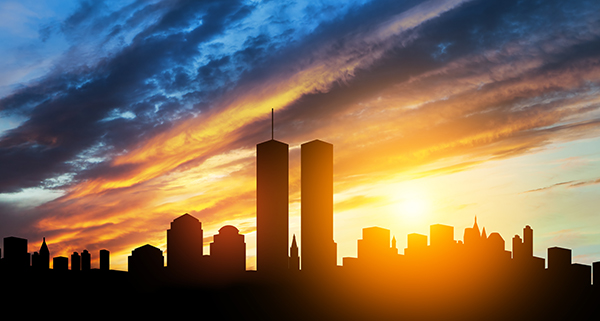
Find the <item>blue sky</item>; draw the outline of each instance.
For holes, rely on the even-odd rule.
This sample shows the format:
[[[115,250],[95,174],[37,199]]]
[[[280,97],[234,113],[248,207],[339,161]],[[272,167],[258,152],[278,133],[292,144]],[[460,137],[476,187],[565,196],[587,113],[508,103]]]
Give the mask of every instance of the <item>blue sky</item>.
[[[172,219],[188,211],[204,222],[207,243],[222,224],[234,224],[247,236],[249,267],[254,265],[254,147],[270,137],[270,110],[275,109],[278,139],[290,143],[290,235],[299,233],[298,145],[316,137],[335,144],[336,234],[340,257],[353,255],[362,228],[374,224],[391,229],[402,247],[406,233],[426,233],[430,223],[455,225],[457,240],[476,214],[487,228],[501,232],[510,251],[510,239],[528,223],[535,229],[539,256],[549,244],[571,246],[580,262],[589,263],[600,258],[600,237],[592,228],[600,223],[593,213],[600,185],[598,167],[600,36],[599,5],[594,1],[286,1],[172,1],[0,1],[0,159],[0,236],[17,235],[29,238],[33,249],[46,235],[53,253],[66,253],[85,247],[90,249],[111,248],[121,265],[130,249],[149,242],[164,247],[164,231]],[[422,211],[408,215],[407,199]]]

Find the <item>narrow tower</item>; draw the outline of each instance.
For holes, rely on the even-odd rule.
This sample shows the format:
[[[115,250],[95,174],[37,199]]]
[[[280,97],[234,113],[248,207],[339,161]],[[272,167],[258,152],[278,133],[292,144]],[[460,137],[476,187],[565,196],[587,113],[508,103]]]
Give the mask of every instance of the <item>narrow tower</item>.
[[[523,252],[524,257],[530,258],[533,257],[533,232],[532,228],[528,225],[523,229]]]
[[[289,184],[288,171],[289,163],[288,144],[274,140],[274,128],[272,117],[271,139],[257,145],[256,185],[257,237],[257,272],[282,273],[288,269],[288,203],[289,199],[288,192]]]
[[[290,271],[299,271],[300,267],[299,249],[297,245],[296,239],[294,233],[292,243],[290,248],[290,252],[289,265],[288,267]]]
[[[50,259],[50,253],[47,245],[45,241],[45,237],[43,237],[43,241],[39,251],[40,258],[39,259],[40,265],[40,269],[47,270],[49,269]]]
[[[302,271],[317,272],[331,269],[336,266],[336,245],[333,240],[333,145],[319,140],[315,140],[301,145],[301,243]]]

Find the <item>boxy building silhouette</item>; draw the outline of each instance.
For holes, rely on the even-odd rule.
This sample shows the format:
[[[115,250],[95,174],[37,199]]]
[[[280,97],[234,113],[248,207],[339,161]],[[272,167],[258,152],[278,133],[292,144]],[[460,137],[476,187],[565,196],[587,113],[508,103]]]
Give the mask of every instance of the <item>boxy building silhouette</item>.
[[[244,235],[240,234],[238,229],[231,225],[226,225],[219,230],[218,234],[214,235],[214,241],[210,245],[210,259],[212,271],[222,277],[236,277],[246,270],[246,244],[244,239]]]
[[[187,213],[186,213],[172,220],[170,227],[167,231],[167,269],[171,272],[188,276],[199,273],[203,262],[203,235],[202,224],[198,219]]]

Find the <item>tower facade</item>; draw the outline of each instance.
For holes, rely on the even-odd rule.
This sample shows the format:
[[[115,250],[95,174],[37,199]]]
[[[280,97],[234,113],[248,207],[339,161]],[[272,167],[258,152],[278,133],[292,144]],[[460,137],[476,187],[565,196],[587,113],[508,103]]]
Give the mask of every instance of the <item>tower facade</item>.
[[[333,145],[319,140],[315,140],[301,145],[301,259],[302,270],[312,272],[326,270],[336,266],[336,245],[333,240]]]
[[[256,185],[257,234],[256,238],[257,246],[257,272],[279,273],[287,270],[288,264],[288,233],[289,219],[288,215],[289,187],[288,169],[289,165],[289,145],[272,139],[257,145]]]

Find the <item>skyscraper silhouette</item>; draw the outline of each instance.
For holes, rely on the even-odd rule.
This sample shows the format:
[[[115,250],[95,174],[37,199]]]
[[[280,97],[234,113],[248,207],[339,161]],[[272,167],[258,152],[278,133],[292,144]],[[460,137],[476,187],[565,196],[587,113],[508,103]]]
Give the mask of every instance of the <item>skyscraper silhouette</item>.
[[[480,246],[482,242],[481,241],[482,236],[479,230],[479,228],[477,222],[477,217],[475,217],[474,224],[472,228],[465,228],[463,240],[464,244],[470,248],[477,250]]]
[[[256,185],[257,233],[256,239],[257,245],[257,272],[280,273],[287,270],[288,264],[288,203],[289,199],[288,192],[289,187],[288,168],[289,164],[288,145],[273,139],[257,145]]]
[[[81,254],[81,270],[83,271],[87,271],[91,270],[91,255],[87,250],[83,250]]]
[[[181,273],[197,273],[201,265],[203,253],[203,233],[201,221],[191,215],[186,213],[178,217],[171,222],[170,229],[167,230],[167,267],[169,271]]]
[[[40,269],[47,270],[49,269],[50,259],[50,253],[47,245],[45,241],[45,237],[44,236],[43,240],[39,253],[40,257],[39,258]]]
[[[289,265],[288,267],[290,271],[299,271],[300,267],[300,264],[299,249],[297,245],[296,239],[294,233],[292,243],[290,249]]]
[[[530,258],[533,256],[533,232],[532,228],[528,225],[523,229],[523,238],[524,236],[523,242],[523,246],[522,251],[523,249],[523,254],[525,257]]]
[[[102,270],[106,271],[110,269],[110,253],[108,250],[104,249],[103,249],[99,251],[100,257],[100,270]]]
[[[319,140],[315,140],[301,145],[301,258],[302,270],[312,272],[328,270],[336,266],[336,244],[333,239],[333,145]]]
[[[80,256],[77,252],[73,252],[73,253],[71,256],[71,270],[74,271],[80,271],[81,269],[81,260]]]

